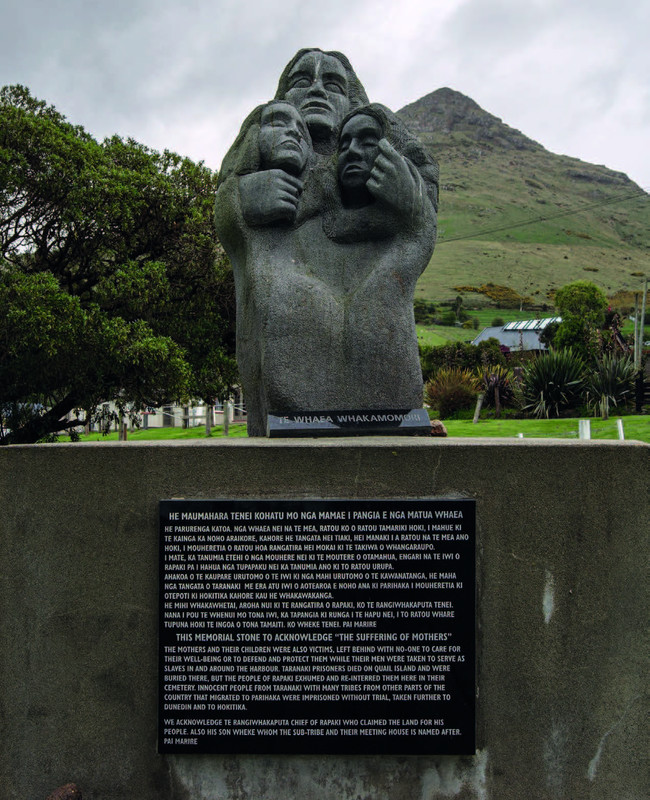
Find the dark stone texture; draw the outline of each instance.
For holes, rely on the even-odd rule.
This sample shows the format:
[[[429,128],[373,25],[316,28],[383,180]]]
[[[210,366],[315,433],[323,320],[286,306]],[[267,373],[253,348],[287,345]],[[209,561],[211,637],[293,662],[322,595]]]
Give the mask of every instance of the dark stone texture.
[[[73,783],[69,783],[58,788],[48,796],[47,800],[82,800],[82,794],[78,787]]]
[[[215,209],[216,229],[234,267],[237,296],[237,352],[251,435],[265,435],[267,413],[320,409],[419,408],[422,404],[422,383],[412,306],[415,283],[431,257],[435,241],[438,182],[438,167],[393,113],[379,104],[368,104],[366,94],[346,58],[341,53],[304,50],[291,60],[281,77],[275,101],[252,111],[223,162]]]

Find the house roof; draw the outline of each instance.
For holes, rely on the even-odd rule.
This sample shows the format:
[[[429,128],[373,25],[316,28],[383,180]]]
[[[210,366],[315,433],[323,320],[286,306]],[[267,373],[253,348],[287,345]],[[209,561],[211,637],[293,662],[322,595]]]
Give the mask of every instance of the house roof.
[[[560,317],[547,317],[549,318],[526,320],[512,321],[503,326],[503,331],[534,331],[541,332],[550,324],[555,322],[559,323],[563,319]]]
[[[483,329],[471,343],[475,345],[490,338],[496,338],[502,346],[514,351],[522,350],[547,350],[546,346],[539,340],[539,335],[551,322],[561,322],[561,317],[550,317],[542,319],[535,319],[510,322],[502,326],[494,326]]]

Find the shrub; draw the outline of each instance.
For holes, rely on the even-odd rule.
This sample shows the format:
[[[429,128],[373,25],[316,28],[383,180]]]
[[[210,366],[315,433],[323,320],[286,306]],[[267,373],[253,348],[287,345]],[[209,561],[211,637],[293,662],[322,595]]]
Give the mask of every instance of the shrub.
[[[603,419],[607,419],[609,415],[610,405],[623,405],[634,397],[634,391],[636,371],[632,360],[629,356],[620,357],[612,353],[603,355],[597,363],[595,368],[589,375],[586,385],[587,404],[594,415],[600,414]]]
[[[444,326],[451,326],[455,325],[457,319],[457,315],[452,309],[443,313],[440,319],[440,324]]]
[[[498,340],[491,338],[476,345],[460,342],[455,342],[439,346],[420,346],[420,353],[421,366],[425,382],[434,377],[440,368],[462,368],[474,371],[485,366],[507,363],[505,357],[501,351]]]
[[[537,417],[558,417],[562,411],[573,407],[579,403],[584,387],[583,377],[585,366],[583,359],[570,348],[558,350],[552,350],[535,358],[523,367],[522,382],[522,390],[525,410],[531,412]]]
[[[480,380],[471,370],[454,368],[448,369],[444,368],[439,370],[434,378],[425,384],[425,400],[432,406],[438,409],[438,416],[442,419],[447,418],[458,411],[471,409],[476,400],[480,387]]]
[[[479,287],[469,286],[457,286],[453,288],[457,291],[482,293],[502,308],[513,308],[520,307],[524,304],[531,304],[533,299],[529,296],[522,296],[515,290],[510,287],[487,283]]]
[[[433,302],[418,298],[414,300],[414,315],[416,324],[429,325],[434,325],[436,309]]]
[[[496,317],[492,320],[491,325],[493,327],[499,327],[504,325],[505,323],[504,319],[501,317]]]

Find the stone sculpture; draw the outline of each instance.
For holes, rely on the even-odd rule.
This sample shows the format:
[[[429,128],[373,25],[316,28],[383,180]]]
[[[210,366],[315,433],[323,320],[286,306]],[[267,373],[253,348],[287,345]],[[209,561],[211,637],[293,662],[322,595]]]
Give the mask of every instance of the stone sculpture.
[[[422,384],[412,306],[415,283],[431,257],[435,241],[438,182],[437,166],[391,111],[380,105],[371,103],[345,55],[313,49],[299,51],[282,73],[275,100],[252,111],[223,161],[215,207],[216,230],[234,268],[237,299],[237,356],[247,409],[249,435],[265,435],[267,414],[334,409],[420,408],[422,404]]]

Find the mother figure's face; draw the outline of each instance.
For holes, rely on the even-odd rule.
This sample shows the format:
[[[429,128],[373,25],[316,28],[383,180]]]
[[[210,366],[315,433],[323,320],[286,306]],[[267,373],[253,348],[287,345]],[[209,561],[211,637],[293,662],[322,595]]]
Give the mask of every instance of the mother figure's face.
[[[288,89],[284,97],[296,106],[307,124],[313,141],[326,141],[337,135],[342,119],[349,110],[348,79],[344,68],[337,58],[317,51],[304,54],[292,68],[288,77]]]

